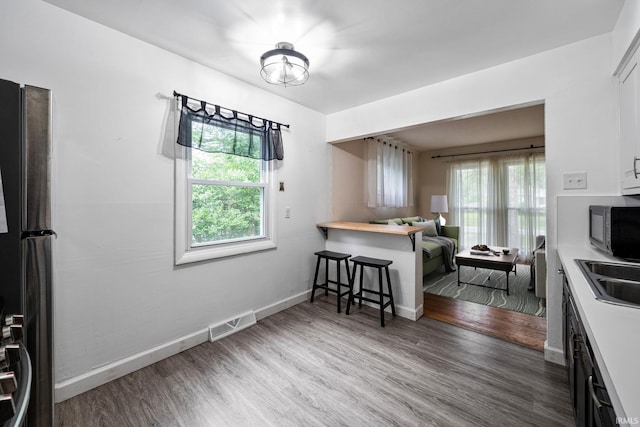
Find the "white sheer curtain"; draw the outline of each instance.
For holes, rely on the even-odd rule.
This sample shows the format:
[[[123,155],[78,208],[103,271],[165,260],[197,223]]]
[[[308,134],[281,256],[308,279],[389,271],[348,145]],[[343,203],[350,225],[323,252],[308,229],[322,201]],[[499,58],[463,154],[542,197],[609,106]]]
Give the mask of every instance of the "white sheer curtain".
[[[514,247],[520,250],[521,259],[529,260],[535,247],[537,235],[545,235],[545,219],[546,201],[544,153],[533,153],[517,156],[499,157],[483,159],[452,161],[449,166],[448,182],[450,223],[460,225],[460,248],[468,248],[476,244]]]
[[[368,207],[403,207],[414,206],[413,161],[413,155],[405,144],[391,138],[382,138],[376,139],[370,138],[365,140],[367,155],[367,177]]]

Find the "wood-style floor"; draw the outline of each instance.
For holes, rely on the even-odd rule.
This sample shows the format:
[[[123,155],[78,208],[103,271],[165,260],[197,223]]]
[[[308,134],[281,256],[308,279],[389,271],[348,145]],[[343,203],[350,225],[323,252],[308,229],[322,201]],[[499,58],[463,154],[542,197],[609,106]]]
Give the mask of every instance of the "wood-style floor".
[[[546,318],[521,313],[484,305],[431,294],[425,294],[424,303],[424,315],[431,318],[476,331],[509,341],[518,343],[540,351],[544,351],[544,342],[546,338]]]
[[[57,426],[390,426],[566,426],[574,424],[564,368],[544,361],[541,352],[425,317],[415,322],[387,314],[386,328],[379,327],[378,311],[369,307],[357,308],[349,315],[335,313],[335,297],[321,296],[313,304],[303,303],[259,321],[256,325],[215,342],[200,345],[57,405]]]

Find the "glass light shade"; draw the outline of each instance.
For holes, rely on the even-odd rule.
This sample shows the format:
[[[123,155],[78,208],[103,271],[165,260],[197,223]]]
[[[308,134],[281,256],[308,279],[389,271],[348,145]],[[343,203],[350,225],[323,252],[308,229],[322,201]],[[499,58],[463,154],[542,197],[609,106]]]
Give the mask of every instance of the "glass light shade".
[[[302,54],[294,50],[292,44],[284,42],[276,44],[276,49],[266,52],[260,57],[261,71],[261,75],[264,80],[271,84],[277,84],[285,86],[301,85],[308,79],[309,75],[308,69],[309,65],[308,59]]]

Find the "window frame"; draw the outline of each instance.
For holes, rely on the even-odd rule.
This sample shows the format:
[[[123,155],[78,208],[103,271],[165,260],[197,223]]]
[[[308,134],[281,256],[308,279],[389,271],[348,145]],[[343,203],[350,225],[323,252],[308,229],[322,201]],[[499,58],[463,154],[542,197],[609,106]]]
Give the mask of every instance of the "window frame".
[[[276,191],[275,184],[277,180],[274,162],[262,160],[262,182],[258,184],[248,182],[246,186],[259,187],[264,188],[261,206],[262,216],[262,236],[206,244],[192,245],[192,193],[191,189],[194,184],[199,185],[204,181],[208,185],[219,185],[230,184],[227,182],[210,180],[195,179],[191,177],[191,148],[175,144],[175,170],[175,265],[180,265],[272,249],[277,248],[275,224],[275,211],[276,207],[275,198]]]

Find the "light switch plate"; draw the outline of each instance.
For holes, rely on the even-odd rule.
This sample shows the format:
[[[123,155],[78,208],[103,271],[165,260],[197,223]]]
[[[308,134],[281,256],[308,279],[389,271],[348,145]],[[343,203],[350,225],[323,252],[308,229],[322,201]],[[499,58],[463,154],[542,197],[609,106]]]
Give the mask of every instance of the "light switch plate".
[[[563,189],[567,190],[576,189],[587,189],[587,176],[586,172],[573,172],[571,173],[563,173]]]

